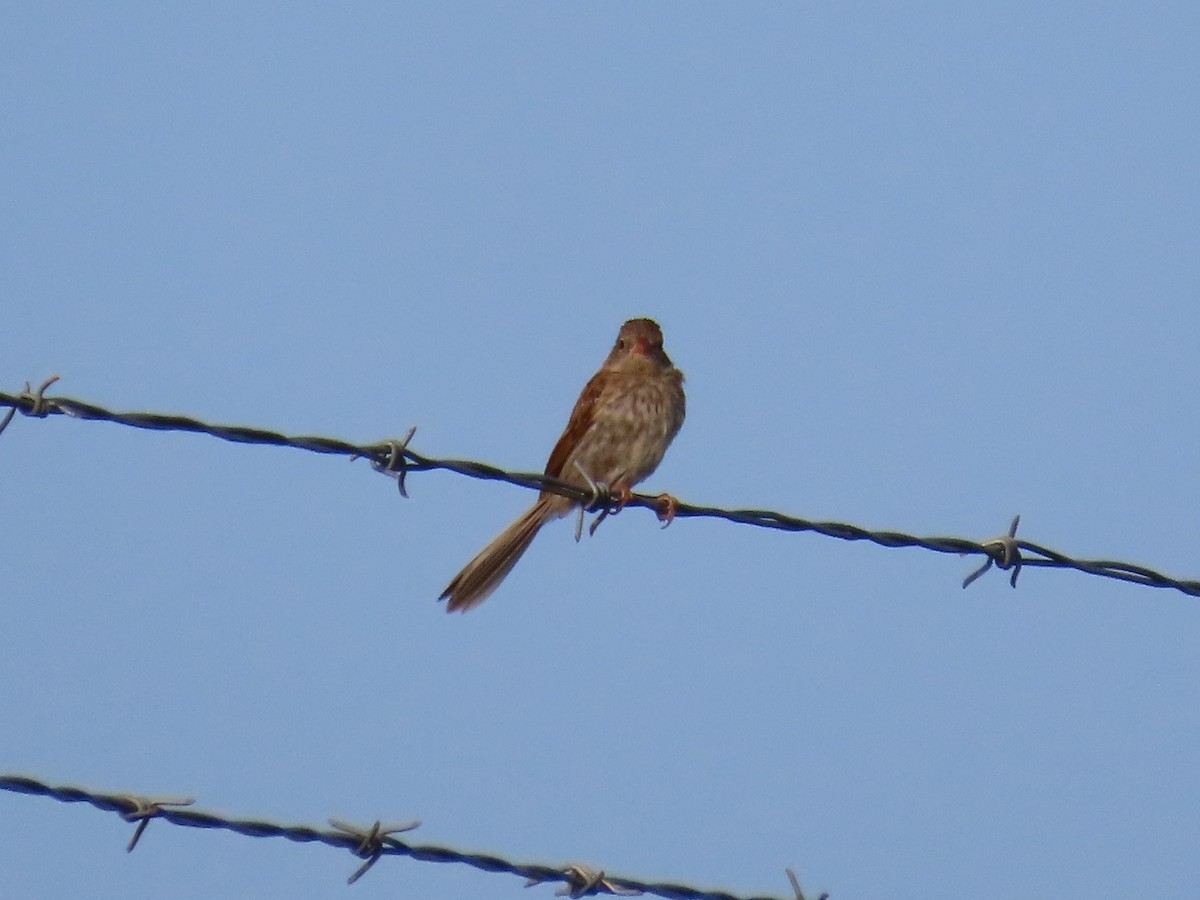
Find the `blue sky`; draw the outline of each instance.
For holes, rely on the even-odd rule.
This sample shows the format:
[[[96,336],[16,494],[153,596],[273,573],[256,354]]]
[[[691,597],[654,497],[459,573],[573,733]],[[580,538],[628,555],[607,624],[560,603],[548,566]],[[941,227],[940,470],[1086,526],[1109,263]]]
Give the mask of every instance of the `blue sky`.
[[[61,374],[53,391],[99,403],[369,442],[417,428],[416,450],[538,470],[624,318],[654,316],[687,380],[688,422],[646,489],[702,504],[765,507],[879,528],[988,539],[1022,513],[1022,536],[1073,554],[1134,560],[1182,577],[1200,577],[1197,395],[1200,261],[1200,13],[1194,4],[356,4],[60,4],[10,4],[0,13],[1,225],[2,389]],[[547,528],[498,593],[471,615],[447,617],[434,600],[462,563],[532,500],[522,489],[439,473],[412,476],[407,501],[362,462],[95,423],[18,418],[0,440],[2,590],[0,768],[100,789],[197,796],[200,807],[288,822],[423,818],[415,839],[550,863],[584,860],[617,874],[786,896],[788,864],[808,891],[855,897],[1190,896],[1200,881],[1200,609],[1195,598],[1063,572],[1027,570],[1015,592],[995,571],[964,592],[958,584],[977,561],[691,519],[661,532],[651,513],[630,509],[577,546],[566,523]],[[517,878],[386,859],[350,890],[341,885],[357,861],[333,850],[155,825],[127,857],[128,824],[88,808],[0,794],[0,893],[12,897],[525,896]]]

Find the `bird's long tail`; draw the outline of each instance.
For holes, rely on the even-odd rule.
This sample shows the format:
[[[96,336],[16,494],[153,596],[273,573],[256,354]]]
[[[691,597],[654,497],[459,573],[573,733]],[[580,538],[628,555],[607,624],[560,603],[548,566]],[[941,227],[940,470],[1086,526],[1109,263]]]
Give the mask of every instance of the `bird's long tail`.
[[[447,599],[447,612],[467,611],[482,603],[500,584],[528,548],[541,527],[549,521],[563,514],[557,507],[561,505],[561,497],[543,497],[502,531],[469,562],[444,590],[439,599]]]

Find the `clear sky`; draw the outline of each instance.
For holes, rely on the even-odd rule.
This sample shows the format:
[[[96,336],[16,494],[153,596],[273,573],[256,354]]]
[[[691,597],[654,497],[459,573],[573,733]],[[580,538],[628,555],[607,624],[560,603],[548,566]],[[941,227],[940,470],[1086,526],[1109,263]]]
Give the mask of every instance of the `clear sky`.
[[[879,528],[989,539],[1022,514],[1022,536],[1073,554],[1138,561],[1181,577],[1200,578],[1200,352],[1200,8],[1194,3],[687,3],[233,4],[6,4],[0,12],[2,390],[61,374],[53,392],[102,404],[372,442],[417,427],[416,450],[537,471],[624,318],[654,316],[688,381],[688,422],[646,489],[701,504],[765,507]],[[498,594],[468,616],[445,616],[435,599],[459,566],[533,499],[527,490],[440,473],[412,476],[408,501],[363,462],[67,419],[17,419],[0,439],[0,769],[101,789],[197,796],[199,807],[287,822],[423,818],[415,839],[550,864],[583,859],[612,873],[786,896],[789,864],[807,891],[857,898],[1195,896],[1200,879],[1200,600],[1069,572],[1027,569],[1014,592],[999,572],[959,589],[976,560],[688,519],[662,531],[647,510],[628,510],[577,546],[566,521],[547,528]],[[122,852],[132,827],[95,809],[0,793],[0,897],[529,898],[518,878],[388,858],[348,890],[354,857],[331,849],[153,824],[132,856]]]

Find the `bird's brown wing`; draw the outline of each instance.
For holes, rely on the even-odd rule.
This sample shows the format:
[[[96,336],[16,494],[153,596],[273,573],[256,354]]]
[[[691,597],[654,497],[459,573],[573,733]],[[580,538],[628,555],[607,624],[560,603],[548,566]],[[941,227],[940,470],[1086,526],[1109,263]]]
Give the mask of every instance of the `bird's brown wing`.
[[[563,471],[572,453],[579,445],[584,435],[593,425],[596,405],[609,375],[605,370],[601,369],[586,384],[577,401],[567,425],[550,454],[544,473],[548,476],[565,480],[574,480],[576,473]]]

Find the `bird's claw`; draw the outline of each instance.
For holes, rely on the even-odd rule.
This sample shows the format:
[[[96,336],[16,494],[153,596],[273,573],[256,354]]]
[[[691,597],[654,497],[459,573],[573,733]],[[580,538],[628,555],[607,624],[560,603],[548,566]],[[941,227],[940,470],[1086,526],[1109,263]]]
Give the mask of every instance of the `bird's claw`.
[[[656,498],[659,505],[655,512],[660,522],[663,522],[662,528],[666,528],[673,522],[679,507],[679,501],[673,496],[664,492]]]

